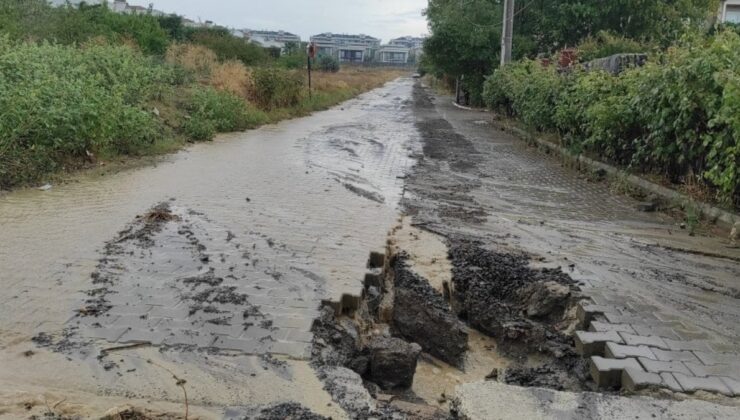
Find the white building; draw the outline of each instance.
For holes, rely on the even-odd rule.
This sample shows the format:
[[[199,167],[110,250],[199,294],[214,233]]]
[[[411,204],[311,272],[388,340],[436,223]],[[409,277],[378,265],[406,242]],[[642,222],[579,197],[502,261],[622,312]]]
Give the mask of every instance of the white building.
[[[408,47],[400,45],[382,45],[377,51],[375,55],[376,61],[386,64],[396,64],[400,65],[408,63],[411,50]]]
[[[409,49],[409,59],[413,58],[417,62],[423,51],[423,45],[425,38],[421,37],[403,36],[405,37],[401,37],[393,39],[389,42],[389,45],[394,46],[401,46],[405,47]]]
[[[62,6],[68,4],[74,6],[78,6],[83,3],[87,5],[106,5],[113,11],[117,13],[136,14],[150,14],[154,16],[166,16],[167,14],[161,11],[149,7],[129,5],[126,0],[50,0],[50,4],[54,6]]]
[[[329,55],[335,57],[341,62],[361,63],[372,58],[376,50],[380,49],[380,40],[371,36],[362,34],[356,35],[323,33],[310,37],[311,42],[316,44],[318,55]]]
[[[721,4],[720,15],[720,21],[722,22],[740,24],[740,0],[723,0]]]
[[[423,48],[424,38],[418,37],[404,36],[406,37],[401,37],[390,40],[389,45],[398,46],[404,46],[410,49],[419,49]]]
[[[296,43],[300,45],[301,41],[300,36],[293,34],[289,32],[281,31],[251,30],[244,30],[245,36],[251,42],[256,44],[264,48],[274,48],[279,49],[283,54],[285,51],[286,43]]]

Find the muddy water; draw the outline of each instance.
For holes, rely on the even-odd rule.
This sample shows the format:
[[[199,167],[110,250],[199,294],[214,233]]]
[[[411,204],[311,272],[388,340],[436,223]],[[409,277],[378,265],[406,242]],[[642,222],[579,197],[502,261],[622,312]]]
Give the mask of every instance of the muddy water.
[[[316,283],[314,287],[291,288],[289,284],[279,297],[294,299],[317,307],[323,299],[337,299],[343,293],[359,292],[369,250],[383,248],[386,234],[396,217],[403,188],[403,176],[413,162],[411,157],[418,148],[410,102],[412,81],[403,78],[325,112],[244,133],[221,136],[213,143],[196,145],[163,160],[156,166],[124,172],[111,177],[85,177],[47,191],[27,190],[0,196],[0,348],[6,361],[32,346],[28,340],[38,332],[61,331],[84,300],[83,290],[91,289],[90,276],[100,259],[102,246],[138,215],[160,202],[166,201],[206,219],[214,236],[232,234],[239,238],[260,237],[271,245],[280,243],[283,269],[299,266]],[[237,378],[203,380],[204,394],[217,396],[216,405],[243,404],[244,392],[221,392]],[[11,388],[24,391],[23,375],[4,363],[0,373],[3,394]],[[279,388],[251,393],[255,401],[286,398]],[[138,385],[134,379],[109,386],[113,394],[125,394]],[[75,383],[91,393],[98,389],[95,380],[83,374]],[[322,400],[296,385],[291,392],[305,394],[296,400]],[[60,369],[61,357],[44,357],[48,369]],[[143,397],[179,398],[176,389]],[[28,382],[41,383],[47,375],[39,368]],[[57,377],[48,386],[66,388],[69,384]],[[103,375],[96,366],[89,375]],[[210,370],[202,375],[219,375]],[[213,403],[204,397],[203,404]]]

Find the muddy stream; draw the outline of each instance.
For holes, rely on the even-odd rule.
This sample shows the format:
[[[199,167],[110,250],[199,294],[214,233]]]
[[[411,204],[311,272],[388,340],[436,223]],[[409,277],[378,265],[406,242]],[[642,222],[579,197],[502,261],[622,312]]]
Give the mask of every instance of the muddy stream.
[[[702,339],[724,354],[738,349],[740,253],[710,231],[691,236],[668,214],[637,212],[634,200],[611,192],[605,183],[591,182],[492,128],[489,116],[454,108],[409,78],[402,78],[327,111],[251,131],[221,136],[212,143],[194,145],[148,166],[108,176],[87,174],[45,191],[30,189],[0,195],[0,417],[16,418],[52,412],[60,416],[98,417],[131,406],[181,419],[186,409],[192,418],[368,418],[447,418],[458,384],[489,381],[581,392],[597,388],[588,376],[587,360],[576,354],[571,336],[576,324],[575,305],[582,298],[620,309],[614,314],[639,329],[644,318],[653,332],[669,323],[682,340]],[[410,381],[374,369],[376,355],[392,353],[400,366],[414,353]],[[375,267],[370,252],[384,260]]]
[[[344,293],[359,293],[369,250],[382,249],[388,230],[397,217],[404,177],[419,147],[410,102],[411,80],[402,79],[324,112],[251,131],[222,136],[212,143],[195,145],[162,160],[155,166],[102,177],[85,176],[47,191],[25,190],[0,196],[0,360],[0,407],[21,407],[26,400],[38,405],[37,392],[60,393],[47,400],[61,400],[67,395],[107,394],[117,397],[181,401],[181,392],[164,369],[143,369],[142,361],[153,357],[189,380],[191,403],[222,407],[255,405],[290,399],[309,405],[323,414],[339,415],[303,360],[310,343],[309,326],[322,300],[337,300]],[[79,323],[79,313],[94,288],[90,275],[111,259],[106,247],[127,226],[159,203],[169,203],[183,218],[176,229],[188,228],[189,234],[167,231],[154,235],[150,250],[126,250],[142,254],[133,262],[109,264],[102,270],[128,270],[117,274],[112,313],[100,322],[106,328],[142,329],[148,341],[164,330],[163,323],[154,323],[153,309],[177,331],[221,326],[214,324],[180,326],[182,292],[162,278],[173,272],[180,278],[207,273],[209,268],[222,277],[229,271],[250,280],[249,303],[261,307],[277,352],[290,361],[291,373],[263,369],[255,355],[267,350],[246,344],[236,348],[248,354],[222,360],[195,352],[161,353],[150,347],[123,351],[132,356],[118,369],[107,370],[95,358],[41,351],[30,340],[42,332],[58,339],[62,331],[74,326],[76,335],[85,340],[87,322]],[[196,258],[185,248],[193,236],[207,255]],[[70,408],[85,414],[112,403],[104,401],[87,403],[93,408]],[[231,370],[235,366],[258,379],[246,382]],[[123,345],[137,340],[110,336],[106,342]],[[259,327],[249,338],[261,339]],[[138,322],[147,313],[148,323]]]

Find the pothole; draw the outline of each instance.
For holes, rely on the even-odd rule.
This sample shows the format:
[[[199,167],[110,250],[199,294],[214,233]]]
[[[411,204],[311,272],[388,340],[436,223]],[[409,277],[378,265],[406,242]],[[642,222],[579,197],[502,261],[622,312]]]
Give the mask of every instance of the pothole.
[[[560,270],[532,268],[526,255],[509,251],[486,249],[481,243],[453,239],[446,243],[439,237],[414,227],[410,219],[403,219],[390,235],[385,255],[372,253],[362,297],[350,297],[325,308],[322,318],[314,324],[313,362],[330,393],[355,418],[365,418],[408,410],[424,411],[427,418],[447,418],[456,387],[466,383],[483,381],[575,391],[594,389],[586,362],[577,354],[571,334],[577,322],[575,312],[579,291],[572,279]],[[409,361],[409,355],[415,356],[415,345],[422,349],[416,361]],[[405,379],[412,368],[413,384]]]

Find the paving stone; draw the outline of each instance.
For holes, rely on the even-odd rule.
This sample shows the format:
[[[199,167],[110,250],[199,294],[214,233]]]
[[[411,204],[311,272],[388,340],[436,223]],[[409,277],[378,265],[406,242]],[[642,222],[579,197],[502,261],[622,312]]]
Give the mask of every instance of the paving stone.
[[[725,376],[740,379],[740,365],[706,365],[699,363],[684,362],[684,363],[693,375],[702,377],[711,376]]]
[[[588,327],[594,316],[598,315],[602,315],[608,311],[613,310],[613,308],[609,306],[599,305],[588,303],[582,303],[577,306],[576,315],[581,324],[584,328]]]
[[[707,365],[730,364],[740,364],[740,356],[736,354],[730,353],[713,353],[707,352],[695,351],[694,354],[700,359],[703,364]]]
[[[654,311],[653,313],[656,318],[662,321],[668,322],[673,321],[679,321],[683,318],[679,315],[671,313],[667,313],[658,311]]]
[[[737,345],[735,344],[723,342],[711,341],[709,344],[711,351],[719,353],[731,353],[737,350]]]
[[[150,329],[154,328],[161,322],[162,318],[154,317],[150,317],[148,314],[142,317],[138,315],[123,315],[118,317],[111,325],[118,327],[125,327],[133,329]]]
[[[581,331],[576,331],[574,338],[576,350],[578,353],[585,357],[593,355],[603,355],[605,350],[605,343],[610,342],[623,343],[622,339],[618,333],[614,331],[601,332]]]
[[[590,371],[593,379],[599,387],[613,388],[621,386],[622,371],[627,368],[631,368],[637,371],[644,371],[636,359],[632,358],[620,359],[608,359],[598,356],[592,356],[590,360]]]
[[[147,314],[152,317],[157,317],[179,319],[177,318],[183,319],[189,317],[189,308],[185,304],[181,304],[176,306],[156,306]]]
[[[740,380],[724,377],[720,377],[720,380],[729,388],[733,395],[734,396],[740,396]]]
[[[677,373],[681,373],[687,375],[691,375],[690,370],[681,362],[675,362],[658,361],[645,358],[638,358],[640,364],[644,367],[646,371],[650,372],[659,373],[666,372]]]
[[[691,331],[675,328],[674,331],[679,339],[687,341],[700,340],[707,340],[711,338],[706,332],[698,331]]]
[[[635,333],[635,330],[628,324],[618,324],[604,323],[595,321],[590,323],[589,328],[590,331],[599,332],[604,332],[609,331],[620,332]]]
[[[622,332],[618,333],[623,339],[625,344],[630,345],[644,345],[657,348],[664,349],[668,349],[668,347],[664,340],[660,337],[654,336],[644,336],[638,335]]]
[[[217,336],[212,346],[222,350],[228,350],[241,352],[247,354],[259,354],[261,347],[261,343],[255,340],[243,339],[226,336]]]
[[[277,327],[294,328],[301,329],[305,331],[309,331],[313,323],[313,319],[309,318],[299,317],[277,316],[272,319],[273,325]]]
[[[711,349],[706,341],[700,340],[689,340],[691,341],[678,340],[664,339],[664,341],[667,346],[667,350],[680,351],[701,351],[710,352]]]
[[[664,386],[670,389],[675,392],[683,392],[683,389],[675,378],[673,373],[667,372],[661,372],[660,375],[663,381]]]
[[[620,359],[631,357],[643,357],[651,359],[657,359],[648,346],[637,346],[623,345],[612,342],[607,342],[605,349],[605,357],[609,358]]]
[[[673,361],[694,362],[698,363],[699,359],[690,351],[668,351],[655,348],[653,352],[658,360],[663,361]]]
[[[191,330],[174,330],[163,340],[162,344],[167,345],[183,345],[196,346],[202,348],[210,347],[216,339],[216,336],[209,334],[200,334]]]
[[[290,341],[306,343],[311,343],[314,336],[312,332],[298,330],[296,329],[289,329],[286,341]]]
[[[249,339],[260,340],[265,339],[268,337],[272,337],[273,335],[277,335],[277,332],[267,329],[255,326],[250,326],[241,334],[240,338]]]
[[[663,338],[667,338],[677,340],[681,338],[676,333],[671,327],[650,326],[639,324],[632,324],[635,333],[639,335],[648,336],[658,336]]]
[[[311,356],[311,345],[306,343],[286,342],[279,341],[270,344],[269,353],[286,355],[299,360],[308,360]]]
[[[727,385],[718,377],[705,377],[707,378],[691,376],[680,373],[674,373],[674,376],[684,391],[691,393],[701,390],[720,393],[726,395],[731,396],[734,394]]]
[[[155,346],[161,345],[169,335],[169,333],[162,331],[153,331],[137,329],[130,329],[119,337],[116,341],[121,344],[138,343],[149,343]]]
[[[660,375],[656,373],[646,372],[641,369],[639,370],[631,368],[627,368],[622,371],[621,383],[623,389],[634,391],[651,387],[663,387],[663,380]]]
[[[113,327],[107,326],[105,327],[82,327],[80,330],[80,334],[85,337],[96,338],[106,340],[110,342],[116,342],[119,337],[129,330],[127,327]]]

